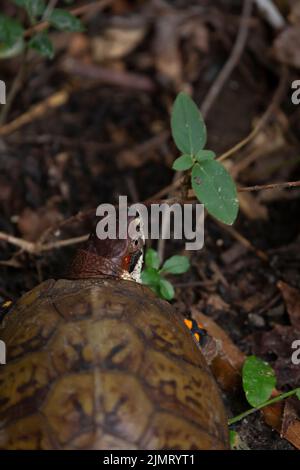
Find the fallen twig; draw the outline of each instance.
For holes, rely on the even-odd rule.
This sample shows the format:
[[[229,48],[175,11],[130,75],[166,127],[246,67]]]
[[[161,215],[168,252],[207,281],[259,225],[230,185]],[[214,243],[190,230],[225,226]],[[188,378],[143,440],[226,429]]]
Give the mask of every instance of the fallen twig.
[[[201,107],[201,110],[204,117],[207,115],[212,106],[225,84],[231,74],[239,61],[244,49],[247,40],[249,28],[249,20],[251,15],[253,0],[244,0],[243,10],[241,16],[240,24],[236,40],[231,53],[225,65],[216,79],[209,90],[203,103]]]
[[[27,252],[33,255],[38,255],[43,252],[50,251],[54,249],[58,249],[75,244],[82,243],[88,239],[88,235],[85,235],[78,237],[71,238],[63,240],[60,240],[53,242],[42,244],[38,242],[31,242],[24,239],[13,236],[4,232],[0,232],[0,241],[3,241],[18,247],[23,251]]]
[[[215,219],[213,219],[220,227],[228,233],[235,239],[243,245],[246,249],[251,251],[255,253],[261,260],[265,262],[269,261],[269,258],[267,254],[261,250],[257,249],[249,240],[235,229],[232,227],[221,223]]]
[[[292,182],[286,182],[274,183],[262,185],[258,185],[246,187],[239,187],[238,190],[240,192],[246,192],[246,191],[250,192],[263,190],[274,189],[285,189],[297,187],[300,187],[300,181],[296,181]]]
[[[12,121],[0,127],[0,136],[5,136],[10,134],[14,132],[25,125],[42,116],[50,109],[54,109],[63,105],[68,101],[71,91],[70,87],[64,89],[54,93],[41,102],[33,106],[27,111]]]
[[[11,235],[4,232],[0,232],[0,241],[4,241],[20,248],[24,251],[26,251],[30,253],[34,253],[34,243],[25,240]]]
[[[274,29],[278,30],[284,28],[284,27],[286,23],[284,18],[281,14],[278,8],[274,3],[272,0],[255,0],[256,3],[258,8],[261,13],[265,18],[265,19]]]
[[[64,105],[69,99],[71,93],[76,89],[76,85],[69,85],[63,89],[54,93],[39,103],[32,106],[29,110],[22,114],[12,121],[0,127],[0,136],[5,136],[10,134],[27,124],[42,116],[51,109],[53,109]],[[107,83],[138,89],[150,92],[154,90],[154,85],[152,81],[146,77],[135,74],[125,72],[121,72],[95,67],[97,70],[99,80],[105,81]],[[97,74],[92,78],[97,79]]]
[[[154,82],[148,77],[140,74],[124,71],[116,70],[111,68],[107,68],[92,64],[87,64],[81,61],[68,57],[62,64],[63,70],[73,76],[78,76],[98,81],[105,84],[145,91],[150,92],[154,91],[155,87]]]

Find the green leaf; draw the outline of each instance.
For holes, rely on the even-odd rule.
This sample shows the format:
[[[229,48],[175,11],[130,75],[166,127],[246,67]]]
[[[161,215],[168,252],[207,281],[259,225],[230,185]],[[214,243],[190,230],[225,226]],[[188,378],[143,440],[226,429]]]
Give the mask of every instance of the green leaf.
[[[207,137],[206,132],[206,126],[198,108],[192,99],[185,93],[181,92],[178,95],[174,103],[171,118],[171,126],[173,138],[178,149],[184,154],[196,155],[205,145]]]
[[[53,45],[46,32],[41,32],[32,37],[29,42],[29,47],[30,47],[35,50],[43,56],[47,57],[51,59],[54,57],[54,50]]]
[[[299,400],[300,400],[300,388],[298,388],[296,392],[296,395]]]
[[[172,168],[173,169],[177,171],[184,171],[189,169],[193,166],[194,162],[191,156],[192,155],[182,155],[174,161]]]
[[[17,6],[24,7],[25,7],[26,0],[13,0],[13,4],[14,2]]]
[[[231,225],[235,220],[237,216],[239,206],[236,187],[234,182],[230,175],[222,164],[215,160],[207,160],[193,166],[191,179],[192,187],[199,201],[203,203],[208,212],[223,223]]]
[[[163,272],[173,274],[180,274],[184,273],[189,269],[190,265],[189,259],[185,256],[175,255],[165,261],[161,270],[161,272]]]
[[[83,26],[80,20],[66,10],[60,9],[53,9],[48,18],[47,18],[50,24],[59,30],[64,31],[83,31]]]
[[[197,153],[196,158],[196,160],[199,162],[201,162],[205,160],[211,160],[215,159],[216,155],[213,151],[209,150],[201,150]]]
[[[145,258],[145,262],[146,268],[153,268],[157,270],[159,268],[160,262],[158,254],[155,250],[150,248],[146,250]]]
[[[45,0],[14,0],[14,3],[20,7],[21,7],[25,8],[29,16],[35,18],[38,16],[41,16],[44,12],[46,8],[46,5]]]
[[[141,274],[141,279],[143,284],[151,286],[158,286],[161,278],[159,273],[156,269],[152,268],[148,268],[144,270],[143,270]]]
[[[157,297],[160,297],[159,285],[154,285],[156,286],[151,285],[147,286],[155,293]]]
[[[174,298],[175,292],[173,287],[171,283],[168,281],[164,279],[161,279],[159,284],[159,288],[160,296],[165,299],[167,300],[171,300]]]
[[[25,7],[27,11],[29,16],[35,18],[42,15],[44,12],[46,8],[46,4],[44,0],[26,0],[25,3]]]
[[[268,400],[276,384],[276,379],[274,370],[268,363],[255,356],[249,356],[244,363],[242,372],[243,386],[247,400],[251,406],[256,407]]]
[[[6,59],[14,57],[18,55],[24,50],[25,44],[25,43],[22,37],[21,37],[12,45],[7,46],[9,45],[1,44],[0,42],[0,59]]]
[[[24,30],[21,24],[16,20],[4,15],[0,14],[0,47],[8,47],[8,48],[13,46],[22,38]]]

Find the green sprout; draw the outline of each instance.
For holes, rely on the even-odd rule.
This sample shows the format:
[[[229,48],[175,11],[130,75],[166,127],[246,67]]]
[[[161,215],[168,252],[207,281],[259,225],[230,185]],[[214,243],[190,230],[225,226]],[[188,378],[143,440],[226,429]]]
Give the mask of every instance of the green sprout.
[[[291,396],[296,396],[300,401],[300,387],[271,398],[272,393],[276,385],[276,377],[275,372],[269,364],[256,356],[250,356],[246,358],[243,366],[242,373],[243,387],[247,401],[253,407],[230,419],[228,423],[230,425],[234,424],[249,415],[267,406],[271,405]]]
[[[13,3],[26,11],[29,22],[31,26],[35,26],[42,22],[47,22],[49,25],[39,32],[35,32],[32,36],[26,39],[25,34],[25,26],[17,19],[0,13],[0,58],[6,59],[20,54],[29,48],[33,49],[41,55],[50,59],[54,58],[54,48],[48,33],[50,27],[62,31],[68,31],[72,32],[79,31],[83,31],[83,26],[81,22],[78,18],[68,11],[60,8],[54,8],[48,7],[47,3],[43,0],[12,0]]]
[[[160,262],[158,254],[154,249],[147,249],[145,257],[145,268],[142,273],[142,280],[143,284],[147,285],[160,297],[167,300],[172,300],[175,294],[174,287],[169,281],[164,278],[164,275],[169,274],[174,274],[176,275],[184,273],[189,270],[190,264],[189,260],[186,256],[174,255],[163,263],[162,267],[160,267]]]
[[[171,119],[172,136],[177,147],[183,154],[173,162],[173,169],[177,171],[191,171],[191,185],[198,200],[203,203],[208,213],[223,223],[231,225],[235,220],[237,216],[239,207],[236,185],[227,170],[220,162],[215,159],[216,155],[213,151],[204,149],[207,139],[207,133],[205,124],[201,114],[198,108],[192,99],[186,94],[182,92],[178,94],[174,104]]]

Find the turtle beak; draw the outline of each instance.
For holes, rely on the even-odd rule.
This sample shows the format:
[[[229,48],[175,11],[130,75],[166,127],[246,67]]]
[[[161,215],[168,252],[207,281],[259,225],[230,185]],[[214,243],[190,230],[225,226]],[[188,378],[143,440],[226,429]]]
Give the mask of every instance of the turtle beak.
[[[138,283],[141,283],[141,275],[143,260],[143,250],[140,250],[133,254],[132,259],[130,265],[129,272],[130,278],[134,281]]]

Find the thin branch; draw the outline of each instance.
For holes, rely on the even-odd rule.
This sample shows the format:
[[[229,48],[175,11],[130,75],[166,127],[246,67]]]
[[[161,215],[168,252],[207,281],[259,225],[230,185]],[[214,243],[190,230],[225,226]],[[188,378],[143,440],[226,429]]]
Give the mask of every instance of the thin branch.
[[[23,251],[27,252],[33,255],[38,255],[43,252],[50,251],[54,249],[59,249],[68,246],[84,242],[88,239],[88,234],[78,237],[71,238],[43,244],[31,242],[24,239],[13,236],[4,232],[0,232],[0,241],[6,242],[19,248]]]
[[[262,261],[267,262],[269,261],[269,258],[267,254],[261,250],[257,249],[247,238],[232,227],[227,225],[223,224],[216,219],[213,218],[214,222],[221,227],[222,230],[224,230],[248,250],[249,250],[255,253],[257,257],[261,259]]]
[[[201,107],[202,114],[206,116],[211,108],[213,103],[215,102],[218,96],[240,59],[245,47],[248,35],[249,29],[249,20],[251,15],[253,0],[244,0],[243,10],[241,16],[240,24],[238,32],[234,46],[228,60],[209,90],[207,95]]]
[[[155,84],[148,76],[132,72],[118,70],[108,67],[104,67],[97,65],[84,63],[83,61],[74,59],[70,57],[61,62],[63,71],[69,74],[73,77],[78,76],[84,79],[88,79],[98,81],[105,84],[121,87],[131,88],[148,92],[153,92],[155,89]]]
[[[238,191],[241,192],[253,192],[262,190],[275,189],[287,189],[296,187],[300,187],[300,181],[295,181],[291,182],[286,182],[274,183],[262,185],[258,185],[246,187],[238,187]]]
[[[268,121],[273,114],[275,110],[279,105],[284,95],[286,88],[288,73],[287,68],[283,66],[280,78],[279,84],[270,104],[254,128],[249,135],[220,156],[217,160],[219,161],[223,161],[233,154],[239,151],[243,147],[247,144],[258,134]]]
[[[22,249],[22,250],[33,254],[35,251],[35,244],[31,242],[25,240],[11,235],[4,232],[0,232],[0,241],[4,241],[10,244],[18,247]]]
[[[286,22],[280,11],[277,6],[276,6],[272,0],[255,0],[256,3],[259,10],[264,17],[265,19],[274,29],[279,30],[285,27],[286,23]]]
[[[51,95],[41,102],[32,106],[29,110],[22,114],[12,121],[0,127],[0,136],[5,136],[10,134],[14,132],[23,126],[42,116],[50,109],[62,106],[64,104],[68,101],[70,94],[72,90],[71,87],[66,87],[66,88],[55,93]]]
[[[294,181],[292,182],[281,182],[268,184],[251,186],[247,187],[237,187],[237,191],[240,192],[256,192],[261,190],[280,189],[289,189],[293,188],[300,187],[300,181]],[[191,188],[188,193],[188,200],[197,200],[197,199],[194,192]]]
[[[54,249],[59,249],[68,246],[81,243],[87,240],[89,236],[89,234],[88,234],[81,236],[53,242],[41,245],[37,245],[36,249],[37,249],[39,253],[53,250]]]

